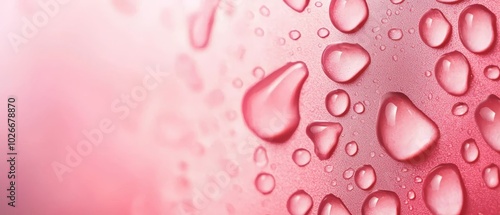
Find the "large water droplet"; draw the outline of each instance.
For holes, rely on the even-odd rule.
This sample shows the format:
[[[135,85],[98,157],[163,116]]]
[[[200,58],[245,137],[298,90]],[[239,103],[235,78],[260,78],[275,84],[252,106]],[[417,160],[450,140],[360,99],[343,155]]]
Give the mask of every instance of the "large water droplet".
[[[495,41],[496,37],[496,17],[489,9],[482,5],[478,4],[474,4],[469,6],[462,11],[459,18],[458,25],[459,35],[462,42],[465,47],[470,51],[476,53],[482,53],[490,49],[493,45]]]
[[[364,202],[362,206],[362,215],[400,215],[400,202],[399,198],[397,194],[391,191],[382,190],[378,190],[368,195]]]
[[[345,114],[348,111],[350,103],[350,98],[347,92],[341,89],[337,89],[327,94],[325,104],[326,102],[326,108],[331,115],[336,116],[341,116]]]
[[[403,35],[403,33],[401,29],[397,28],[393,28],[388,31],[388,37],[392,40],[397,41],[402,39]]]
[[[265,173],[261,173],[256,177],[255,181],[255,185],[258,191],[262,193],[263,194],[267,194],[271,193],[274,189],[275,185],[275,178],[271,174]]]
[[[400,161],[412,159],[428,149],[439,139],[439,130],[436,124],[414,105],[407,96],[401,93],[391,92],[384,96],[379,110],[377,122],[377,135],[381,144],[385,148],[389,155],[395,159]]]
[[[496,117],[497,114],[500,114],[500,99],[494,95],[490,95],[486,100],[480,103],[476,109],[475,114],[475,120],[484,139],[489,145],[492,148],[498,152],[500,152],[500,117]]]
[[[463,158],[466,162],[471,163],[475,162],[479,156],[479,149],[477,145],[475,140],[471,138],[463,142],[461,149],[461,153]]]
[[[457,102],[459,103],[454,104],[452,108],[452,114],[456,116],[461,116],[465,115],[468,111],[468,106],[467,104],[462,102]]]
[[[329,194],[324,197],[319,206],[318,213],[318,215],[351,215],[351,214],[340,198],[337,197],[332,194]]]
[[[488,187],[492,189],[498,187],[499,183],[499,170],[498,166],[494,164],[490,164],[490,165],[486,167],[483,171],[483,178],[486,185]]]
[[[205,48],[208,44],[210,37],[214,20],[215,15],[218,5],[218,0],[209,0],[204,3],[200,10],[189,17],[189,37],[191,44],[194,48],[201,49]]]
[[[368,15],[368,7],[365,0],[332,0],[330,6],[329,11],[330,19],[334,26],[340,31],[345,33],[349,33],[357,31],[364,24],[367,19]]]
[[[284,0],[284,1],[289,7],[298,12],[303,12],[308,5],[310,1],[311,0]]]
[[[315,153],[321,161],[322,160],[329,159],[333,153],[343,128],[340,123],[326,122],[314,122],[309,124],[306,130],[307,136],[313,141],[315,148]]]
[[[449,53],[443,54],[438,60],[435,66],[435,76],[440,86],[447,92],[452,95],[458,96],[463,95],[468,91],[471,76],[470,71],[470,66],[468,61],[466,57],[461,53],[457,51],[454,51]]]
[[[361,189],[366,190],[370,189],[375,183],[376,181],[376,175],[375,171],[371,165],[364,165],[356,170],[355,177],[355,182],[357,186]]]
[[[292,160],[300,167],[306,166],[310,162],[311,158],[311,154],[308,150],[301,148],[296,150],[295,150],[293,154],[292,155]]]
[[[490,65],[486,67],[485,66],[484,73],[485,77],[486,77],[491,80],[495,80],[495,81],[499,79],[500,77],[500,68],[498,66],[494,65]]]
[[[350,156],[353,156],[357,154],[358,150],[358,144],[354,141],[350,141],[352,142],[347,143],[345,147],[345,149],[346,153]]]
[[[313,200],[311,196],[303,190],[298,190],[290,196],[287,202],[287,206],[288,212],[292,215],[305,215],[309,213],[313,205]]]
[[[343,83],[348,82],[354,79],[367,68],[370,63],[371,59],[369,54],[363,47],[358,44],[342,43],[327,46],[324,51],[322,55],[322,67],[327,76],[334,81],[339,83]]]
[[[302,62],[296,62],[287,64],[260,81],[249,89],[244,96],[242,104],[243,115],[246,123],[250,129],[258,136],[264,140],[272,142],[283,142],[290,138],[298,126],[300,119],[298,103],[301,89],[308,76],[308,70],[306,65]]]
[[[266,166],[268,162],[268,158],[266,149],[264,147],[260,146],[255,150],[253,158],[255,163],[258,167],[262,167]]]
[[[426,205],[433,214],[460,214],[465,200],[465,188],[458,167],[454,164],[441,164],[430,171],[424,182],[423,189],[423,198]]]
[[[424,43],[433,48],[440,47],[444,45],[445,43],[449,41],[452,30],[452,26],[440,10],[436,9],[430,9],[421,17],[419,25],[419,30],[420,36]]]

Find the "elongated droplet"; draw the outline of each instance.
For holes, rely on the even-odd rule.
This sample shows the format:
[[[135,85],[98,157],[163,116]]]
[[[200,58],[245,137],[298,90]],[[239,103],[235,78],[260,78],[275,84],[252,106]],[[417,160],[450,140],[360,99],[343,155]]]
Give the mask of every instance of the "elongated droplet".
[[[484,73],[485,77],[486,77],[491,80],[499,80],[500,76],[500,68],[498,66],[494,65],[490,65],[486,67],[485,66]]]
[[[459,103],[454,104],[452,108],[452,114],[456,116],[461,116],[465,115],[468,111],[468,106],[467,104],[462,102],[457,102]]]
[[[248,126],[256,135],[264,140],[272,142],[284,142],[289,139],[296,129],[299,123],[300,119],[298,104],[301,89],[308,76],[308,70],[306,65],[302,62],[296,62],[294,63],[289,63],[266,77],[248,90],[243,99],[242,106],[243,114],[245,121]]]
[[[440,86],[447,92],[452,95],[458,96],[463,95],[468,91],[471,76],[470,71],[470,66],[468,61],[466,57],[461,53],[457,51],[454,51],[449,53],[442,55],[438,60],[435,66],[435,76]]]
[[[376,181],[376,175],[375,171],[371,165],[364,165],[356,170],[355,177],[355,182],[357,186],[361,189],[366,190],[370,189],[375,183]]]
[[[475,162],[479,156],[479,149],[477,145],[475,140],[471,138],[463,142],[461,149],[461,153],[463,158],[466,162],[471,163]]]
[[[255,164],[259,167],[263,167],[267,165],[268,161],[268,159],[267,152],[265,148],[261,146],[260,146],[255,150],[254,155],[254,160]]]
[[[215,15],[219,0],[210,0],[205,2],[203,6],[200,10],[189,17],[189,37],[191,44],[194,48],[201,49],[205,48],[208,44],[210,38]]]
[[[292,160],[300,167],[306,166],[310,162],[311,158],[311,154],[308,150],[301,148],[296,150],[295,150],[292,156]]]
[[[353,80],[363,72],[367,68],[371,61],[370,55],[363,47],[358,44],[342,43],[327,46],[324,51],[322,55],[322,66],[323,70],[329,78],[336,82],[340,83],[344,83]]]
[[[407,96],[401,93],[391,92],[384,96],[379,110],[377,122],[377,135],[380,142],[390,156],[397,160],[402,161],[411,159],[419,155],[428,149],[439,139],[440,133],[437,125],[413,104]]]
[[[442,46],[449,41],[451,34],[452,30],[452,26],[440,10],[436,9],[430,9],[421,17],[419,25],[419,30],[420,36],[423,42],[430,47],[436,48]]]
[[[469,6],[462,11],[459,18],[458,25],[459,35],[462,42],[465,47],[470,51],[476,53],[481,53],[485,52],[491,48],[495,42],[497,33],[496,28],[496,17],[489,9],[482,5],[478,4],[474,4]]]
[[[358,144],[354,141],[350,141],[352,142],[347,143],[345,149],[346,153],[350,156],[353,156],[357,154],[358,150]]]
[[[351,215],[351,214],[340,198],[337,197],[332,194],[329,194],[324,197],[319,206],[318,213],[318,215]]]
[[[305,215],[309,213],[313,205],[313,200],[311,196],[303,190],[298,190],[290,196],[287,202],[287,206],[288,212],[292,215]]]
[[[465,196],[466,194],[461,175],[458,168],[455,164],[441,164],[430,171],[424,182],[423,189],[423,198],[426,205],[433,214],[461,214],[462,209],[465,201]]]
[[[255,181],[255,185],[258,191],[262,193],[263,194],[269,194],[274,190],[275,184],[275,178],[271,174],[265,173],[261,173],[256,177]]]
[[[307,136],[313,141],[315,148],[315,153],[321,161],[322,160],[329,159],[333,153],[343,128],[340,123],[326,122],[314,122],[309,124],[306,131]]]
[[[463,1],[461,0],[436,0],[439,2],[448,4],[452,4],[457,3]]]
[[[483,171],[483,178],[485,183],[489,188],[494,189],[499,186],[499,170],[498,166],[494,164],[490,164],[490,165],[486,167]]]
[[[364,202],[362,206],[362,215],[400,215],[400,207],[401,207],[399,198],[397,194],[391,191],[382,190],[378,190],[368,195]]]
[[[475,114],[475,121],[478,126],[483,138],[489,145],[492,148],[498,152],[500,152],[500,117],[495,116],[498,114],[500,115],[500,99],[494,95],[490,95],[487,99],[479,104],[476,109]]]
[[[331,115],[336,116],[341,116],[345,114],[348,110],[350,105],[350,98],[347,92],[341,89],[337,89],[328,93],[326,97],[326,102],[325,100],[327,110]]]
[[[329,11],[330,19],[333,25],[340,31],[346,33],[351,33],[356,31],[363,26],[367,19],[369,11],[365,0],[332,0],[330,6]]]
[[[311,0],[284,0],[285,3],[291,8],[296,11],[300,13],[303,12],[308,5],[310,1]]]

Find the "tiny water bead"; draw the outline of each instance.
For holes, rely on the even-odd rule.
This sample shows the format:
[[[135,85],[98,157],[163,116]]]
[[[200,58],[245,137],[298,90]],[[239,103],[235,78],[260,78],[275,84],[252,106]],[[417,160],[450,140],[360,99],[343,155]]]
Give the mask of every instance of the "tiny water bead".
[[[487,187],[494,189],[498,187],[499,183],[499,170],[498,166],[494,164],[490,164],[489,166],[485,167],[485,169],[483,171],[483,179]]]
[[[370,189],[375,183],[376,181],[376,175],[375,171],[371,165],[364,165],[356,170],[355,177],[355,182],[357,186],[361,189],[366,190]]]
[[[397,194],[391,191],[383,190],[378,190],[368,195],[364,201],[362,207],[362,215],[399,215],[400,213],[401,204],[399,198]]]
[[[260,14],[266,17],[268,17],[270,14],[270,10],[264,5],[262,6],[261,6],[259,10]]]
[[[324,171],[327,173],[331,173],[333,170],[333,166],[331,165],[327,165],[324,167]]]
[[[423,189],[423,199],[428,209],[434,214],[461,214],[465,199],[466,192],[460,172],[458,168],[455,164],[441,164],[430,171],[424,182]]]
[[[263,167],[267,165],[268,163],[268,159],[267,152],[265,148],[261,146],[260,146],[258,147],[257,147],[254,153],[253,159],[255,164],[259,167]]]
[[[321,60],[322,68],[326,75],[332,80],[339,83],[344,83],[352,81],[363,72],[364,72],[370,63],[371,59],[369,54],[363,47],[358,44],[344,43],[340,43],[336,44],[328,45],[323,52]]]
[[[474,4],[467,7],[461,12],[458,23],[459,36],[462,43],[469,51],[476,53],[483,53],[490,49],[495,42],[496,38],[496,18],[494,14],[489,9],[482,5],[478,4]]]
[[[343,174],[344,179],[348,180],[348,179],[352,178],[353,174],[354,176],[355,171],[351,168],[350,168],[346,170],[345,170]]]
[[[465,115],[468,111],[468,109],[469,109],[467,104],[462,102],[457,102],[459,103],[455,103],[452,108],[452,114],[456,116],[461,116]]]
[[[452,26],[440,10],[436,9],[431,9],[425,13],[421,18],[419,24],[419,30],[420,36],[423,42],[430,47],[436,48],[445,45],[449,41],[451,34],[452,30]]]
[[[332,0],[329,9],[329,13],[330,19],[335,28],[344,33],[351,33],[356,31],[361,28],[366,21],[368,17],[368,8],[367,4],[365,0]]]
[[[292,159],[297,166],[301,167],[305,166],[310,163],[311,159],[311,153],[307,150],[302,148],[298,148],[300,149],[295,150],[292,155]]]
[[[358,144],[354,141],[350,141],[352,142],[347,143],[345,147],[345,150],[348,155],[352,157],[353,156],[357,154],[358,150]]]
[[[391,40],[398,41],[402,39],[403,35],[403,31],[401,29],[397,28],[393,28],[388,31],[388,35]]]
[[[435,75],[439,85],[447,92],[452,95],[457,96],[463,95],[468,91],[471,78],[470,64],[467,59],[462,53],[457,51],[454,51],[449,53],[444,54],[440,57],[436,63],[435,68]]]
[[[495,117],[500,114],[500,100],[497,96],[492,94],[484,101],[479,104],[476,109],[475,114],[475,120],[481,134],[483,138],[488,144],[491,148],[500,153],[500,132],[498,132],[500,129],[500,117]]]
[[[297,30],[293,30],[289,32],[289,35],[290,39],[294,40],[298,40],[301,36],[301,33]]]
[[[500,68],[498,66],[494,65],[490,65],[486,67],[485,66],[484,73],[485,77],[489,78],[487,79],[493,80],[495,81],[500,79]]]
[[[257,189],[257,190],[263,194],[269,194],[274,190],[275,184],[275,177],[268,173],[261,173],[256,177],[255,181],[255,185]]]
[[[348,111],[350,103],[350,98],[348,94],[345,90],[339,89],[329,92],[328,93],[325,100],[326,106],[327,111],[333,116],[337,116],[338,117],[343,115]]]
[[[341,199],[337,197],[332,194],[327,194],[322,200],[319,206],[317,215],[351,215],[351,214]]]
[[[358,103],[355,103],[353,108],[354,110],[357,114],[361,114],[364,113],[365,109],[365,106],[360,102],[356,102]]]
[[[320,160],[324,160],[329,159],[332,155],[337,144],[341,133],[342,133],[343,128],[341,124],[332,122],[313,122],[307,126],[306,131],[307,136],[311,139],[314,145],[314,151]]]
[[[291,8],[297,12],[301,13],[302,12],[303,12],[308,5],[310,0],[284,0],[285,3]]]
[[[317,35],[321,38],[325,38],[328,37],[330,33],[328,29],[326,28],[321,28],[317,31]]]
[[[287,202],[287,208],[288,212],[292,215],[305,215],[309,213],[313,205],[313,200],[311,196],[303,190],[298,190],[290,196]]]
[[[352,191],[354,189],[354,185],[353,187],[352,183],[348,183],[350,184],[347,184],[347,189],[348,191]]]
[[[468,163],[472,163],[476,161],[479,156],[479,149],[477,145],[475,140],[471,138],[464,141],[461,148],[461,154],[463,159]]]
[[[409,190],[407,195],[408,199],[413,200],[415,199],[416,195],[414,191],[413,190]]]

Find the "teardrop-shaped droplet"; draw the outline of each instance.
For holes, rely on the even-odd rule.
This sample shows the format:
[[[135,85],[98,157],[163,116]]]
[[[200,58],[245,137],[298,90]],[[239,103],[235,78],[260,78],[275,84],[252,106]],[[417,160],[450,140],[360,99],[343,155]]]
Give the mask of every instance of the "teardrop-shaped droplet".
[[[314,122],[309,124],[306,131],[307,136],[311,139],[314,144],[315,149],[315,153],[321,161],[322,160],[329,159],[332,155],[337,144],[341,133],[342,133],[343,128],[340,123],[328,122]]]
[[[403,35],[403,33],[401,29],[397,28],[393,28],[388,31],[388,37],[392,40],[397,41],[402,39]]]
[[[285,3],[291,8],[296,11],[300,13],[303,12],[308,5],[310,1],[311,0],[284,0]]]
[[[255,181],[255,185],[258,191],[262,193],[263,194],[267,194],[271,193],[274,189],[275,185],[275,180],[274,176],[268,173],[261,173],[256,177]]]
[[[308,70],[306,65],[302,62],[296,62],[287,64],[260,81],[248,90],[243,98],[242,107],[244,119],[250,130],[252,130],[256,135],[264,140],[272,142],[284,142],[289,139],[296,129],[300,121],[299,108],[298,106],[301,89],[308,76]]]
[[[364,165],[356,170],[355,177],[355,182],[357,186],[361,189],[366,190],[370,189],[375,183],[376,181],[376,175],[375,171],[371,165]]]
[[[457,51],[454,51],[449,53],[443,54],[438,60],[435,66],[435,76],[440,86],[447,92],[452,95],[458,96],[463,95],[468,91],[471,76],[469,63],[466,57],[461,53]]]
[[[440,10],[436,9],[430,9],[421,17],[419,25],[419,30],[420,36],[423,42],[427,45],[434,48],[442,46],[449,41],[451,34],[452,30],[452,26]]]
[[[363,26],[367,19],[369,13],[367,4],[365,0],[332,0],[330,6],[329,11],[330,19],[334,26],[340,31],[346,33],[351,33],[356,31]]]
[[[189,17],[189,37],[191,44],[194,48],[201,49],[205,48],[208,44],[210,38],[215,16],[216,10],[218,7],[218,0],[211,0],[207,1],[204,1],[204,3],[200,10]]]
[[[479,156],[479,149],[477,145],[475,140],[471,138],[463,142],[461,149],[461,153],[463,158],[466,162],[471,163],[475,162]]]
[[[305,215],[309,213],[313,205],[313,200],[311,196],[303,190],[298,190],[290,196],[287,202],[287,206],[288,212],[292,215]]]
[[[436,124],[414,105],[408,97],[402,93],[390,92],[384,96],[379,110],[377,122],[377,135],[380,142],[390,156],[397,160],[402,161],[411,159],[421,154],[428,149],[439,139],[440,133]]]
[[[336,82],[340,83],[344,83],[353,80],[363,72],[367,68],[371,61],[370,55],[363,47],[358,44],[342,43],[327,46],[324,51],[322,55],[322,61],[321,61],[323,70],[329,78]]]
[[[308,150],[301,148],[296,150],[295,150],[292,155],[292,159],[296,165],[297,164],[300,167],[306,166],[310,162],[311,158],[311,154]]]
[[[319,206],[318,213],[318,215],[351,215],[351,214],[341,199],[337,197],[332,194],[329,194],[324,197]]]
[[[461,116],[465,115],[468,111],[468,106],[467,104],[462,102],[457,102],[459,103],[454,104],[452,108],[452,114],[456,116]]]
[[[259,167],[263,167],[267,165],[268,163],[268,159],[267,152],[265,148],[261,146],[257,147],[254,153],[253,159],[254,159],[255,164]]]
[[[399,198],[397,194],[391,191],[379,190],[372,193],[366,197],[362,206],[362,215],[400,215],[400,207],[401,207]]]
[[[346,153],[350,156],[353,156],[357,154],[358,150],[358,144],[354,141],[350,141],[352,142],[347,143],[345,149]]]
[[[327,94],[325,102],[327,111],[332,115],[338,117],[343,115],[348,111],[350,104],[350,98],[347,92],[341,89],[337,89]]]
[[[452,4],[457,3],[463,1],[461,0],[436,0],[439,2],[448,4]]]
[[[481,133],[483,138],[489,145],[492,148],[498,152],[500,152],[500,117],[495,116],[498,114],[500,115],[500,99],[494,95],[490,95],[487,99],[479,104],[476,109],[475,114],[475,120]]]
[[[487,187],[494,189],[499,186],[499,170],[498,166],[494,164],[490,164],[490,165],[486,167],[483,171],[483,179]]]
[[[485,77],[486,77],[491,80],[495,80],[495,81],[500,79],[500,68],[498,66],[494,65],[490,65],[486,67],[485,66],[484,73]]]
[[[466,194],[461,175],[458,168],[455,164],[441,164],[430,171],[424,182],[423,189],[423,198],[426,205],[433,214],[461,214],[462,209],[465,201],[465,196]]]
[[[489,9],[482,5],[478,4],[474,4],[469,6],[462,11],[459,18],[458,25],[459,35],[462,42],[465,47],[470,51],[476,53],[482,53],[490,49],[493,45],[495,43],[497,31],[496,30],[496,18],[494,14]]]

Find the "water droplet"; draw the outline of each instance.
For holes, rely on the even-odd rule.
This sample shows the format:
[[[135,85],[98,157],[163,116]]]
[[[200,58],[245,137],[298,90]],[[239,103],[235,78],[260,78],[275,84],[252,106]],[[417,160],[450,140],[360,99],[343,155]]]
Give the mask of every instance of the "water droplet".
[[[270,14],[270,10],[264,5],[260,7],[259,11],[261,14],[262,15],[266,17],[268,17]]]
[[[325,102],[326,104],[326,108],[329,113],[334,116],[341,116],[345,114],[348,111],[350,103],[350,98],[347,92],[341,89],[337,89],[327,94]]]
[[[309,213],[313,205],[313,200],[311,196],[303,190],[298,190],[290,196],[287,202],[287,206],[288,212],[292,215],[304,215]]]
[[[353,80],[363,72],[367,68],[371,61],[369,53],[361,46],[359,44],[341,43],[327,46],[323,52],[321,61],[323,70],[329,78],[336,82],[341,83],[345,83]]]
[[[383,52],[386,48],[386,46],[382,45],[380,47],[381,52],[382,50]]]
[[[375,171],[371,165],[364,165],[356,170],[355,177],[355,182],[357,186],[361,189],[366,190],[370,189],[375,183],[376,181],[376,175]]]
[[[190,42],[193,47],[197,49],[201,49],[205,48],[208,44],[210,37],[214,21],[216,9],[218,8],[218,1],[205,1],[204,5],[200,8],[204,8],[203,9],[195,13],[189,17],[189,36]]]
[[[499,80],[500,76],[500,68],[498,66],[494,65],[490,65],[486,67],[485,66],[484,73],[485,77],[486,77],[491,80]]]
[[[482,135],[484,140],[488,143],[489,146],[498,152],[500,152],[500,117],[496,117],[497,113],[500,113],[500,99],[494,95],[490,95],[486,100],[480,103],[476,109],[475,116],[475,120]]]
[[[468,106],[467,104],[462,102],[457,102],[459,103],[454,104],[452,108],[452,114],[456,116],[461,116],[465,115],[468,111]]]
[[[319,206],[318,213],[318,215],[351,215],[351,214],[341,199],[337,197],[332,194],[327,194],[322,200]]]
[[[259,27],[254,30],[255,35],[260,37],[264,36],[264,30],[261,28]]]
[[[394,4],[400,4],[405,1],[403,0],[392,0],[390,1]]]
[[[463,1],[461,0],[436,0],[439,2],[448,4],[452,4],[457,3]]]
[[[347,186],[347,190],[350,191],[351,191],[355,188],[354,187],[350,182]]]
[[[328,29],[324,28],[320,28],[317,32],[317,34],[320,38],[324,38],[328,37],[330,33]]]
[[[243,83],[241,79],[239,78],[235,78],[237,79],[234,79],[232,83],[234,87],[239,89],[240,88],[243,86]]]
[[[280,37],[280,39],[279,37],[277,43],[278,41],[278,45],[282,46],[286,44],[286,42],[285,38]]]
[[[255,181],[255,185],[258,191],[262,193],[263,194],[267,194],[271,193],[274,189],[275,185],[275,178],[271,174],[265,173],[261,173],[256,177]]]
[[[328,122],[313,122],[307,126],[306,133],[309,138],[313,141],[315,148],[315,153],[321,161],[322,160],[329,159],[333,153],[343,129],[342,125],[338,123]]]
[[[462,209],[465,199],[465,189],[458,167],[454,164],[441,164],[430,171],[424,182],[423,189],[423,198],[426,205],[433,214],[461,214]]]
[[[384,23],[388,23],[388,19],[387,18],[383,18],[381,21],[381,23],[386,24]]]
[[[301,33],[297,30],[293,30],[289,32],[289,37],[293,40],[297,40],[301,37]]]
[[[352,142],[347,143],[345,147],[345,150],[346,152],[349,156],[353,156],[357,154],[358,150],[358,146],[356,142],[354,141],[350,141]]]
[[[265,72],[261,67],[257,67],[253,69],[252,73],[255,78],[260,79],[264,78],[265,74]]]
[[[408,199],[413,200],[415,199],[416,195],[414,191],[412,190],[410,190],[407,195]]]
[[[482,5],[478,4],[474,4],[467,7],[461,12],[458,23],[459,36],[464,46],[470,51],[476,53],[482,53],[490,49],[493,45],[495,41],[496,37],[496,17],[489,9]]]
[[[324,171],[328,173],[331,173],[333,170],[333,166],[332,165],[328,165],[324,167]]]
[[[362,215],[395,215],[400,214],[400,207],[401,207],[399,198],[395,192],[383,190],[379,190],[374,192],[367,196],[363,203],[362,208]]]
[[[395,41],[398,41],[402,39],[403,35],[403,31],[401,29],[397,28],[393,28],[389,30],[388,33],[389,38]]]
[[[490,165],[486,167],[483,171],[483,178],[486,185],[488,187],[492,189],[498,187],[499,183],[499,170],[498,166],[494,164],[490,164]]]
[[[475,162],[479,156],[479,150],[477,145],[474,139],[471,138],[463,142],[461,150],[461,153],[463,158],[466,162],[471,163]]]
[[[368,15],[368,7],[365,0],[332,0],[330,5],[329,12],[330,19],[334,26],[340,31],[346,33],[351,33],[356,31],[361,28],[367,19]]]
[[[261,146],[260,146],[258,147],[257,147],[254,153],[253,159],[254,159],[255,164],[259,167],[263,167],[267,165],[268,161],[267,152],[265,148]]]
[[[398,61],[398,56],[397,55],[393,55],[392,57],[393,61]]]
[[[316,3],[315,1],[315,6],[318,7],[322,7],[323,3],[322,5],[322,2],[318,1]]]
[[[389,8],[386,12],[387,17],[388,16],[391,16],[392,14],[392,12]]]
[[[308,150],[302,148],[296,149],[292,155],[292,160],[300,167],[306,166],[310,162],[311,158],[311,154]]]
[[[408,33],[412,34],[416,31],[415,30],[414,28],[410,28],[408,31]]]
[[[291,8],[296,11],[300,13],[303,12],[308,5],[310,0],[284,0],[285,3]]]
[[[436,142],[439,137],[439,130],[436,124],[414,105],[408,97],[402,93],[390,92],[384,96],[379,110],[377,122],[377,135],[381,144],[392,158],[400,161],[412,159],[428,149]]]
[[[375,152],[371,151],[373,152],[370,152],[370,157],[373,158],[375,157]]]
[[[343,174],[344,179],[348,180],[348,179],[352,178],[352,175],[353,177],[355,171],[351,168],[350,168],[346,170],[345,170]]]
[[[416,176],[414,181],[416,182],[414,183],[422,183],[423,179],[421,177],[417,176]]]
[[[423,42],[427,45],[434,48],[442,46],[449,41],[451,34],[452,30],[452,26],[440,10],[436,9],[430,9],[421,17],[419,25],[419,30],[420,36]]]
[[[298,106],[300,91],[308,75],[308,70],[306,65],[302,62],[295,62],[287,64],[260,81],[249,89],[244,96],[242,104],[243,115],[246,123],[250,129],[259,137],[264,140],[272,142],[284,142],[291,137],[299,124],[300,118]]]
[[[425,74],[426,77],[428,77],[432,76],[432,72],[430,71],[426,71]]]
[[[364,113],[365,109],[364,105],[360,102],[356,102],[358,103],[355,103],[353,108],[354,110],[357,114],[361,114]]]
[[[441,87],[447,92],[452,95],[457,96],[463,95],[468,91],[471,76],[470,71],[470,66],[468,61],[466,57],[461,53],[457,51],[454,51],[449,53],[443,54],[438,60],[435,66],[435,75],[438,82]]]

